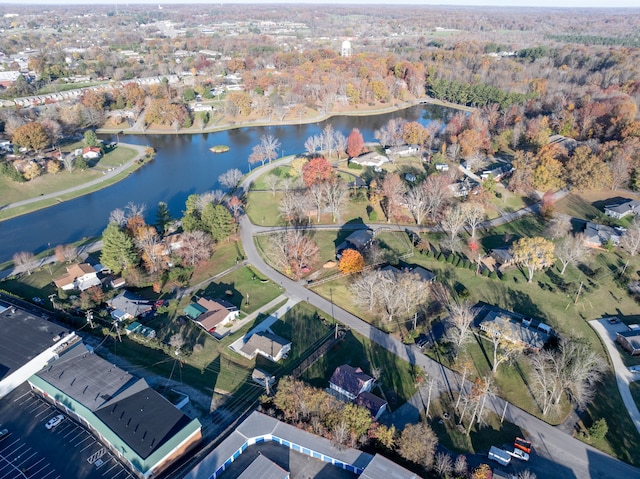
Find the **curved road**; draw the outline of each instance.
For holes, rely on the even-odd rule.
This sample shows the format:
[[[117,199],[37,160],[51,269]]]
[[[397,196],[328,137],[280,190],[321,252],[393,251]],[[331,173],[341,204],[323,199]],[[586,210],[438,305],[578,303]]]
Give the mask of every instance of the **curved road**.
[[[570,478],[631,479],[640,478],[640,470],[608,455],[576,439],[498,397],[489,400],[488,407],[501,416],[506,406],[505,419],[519,426],[534,444],[535,454],[528,466],[542,478]],[[429,376],[436,379],[440,391],[450,395],[464,387],[469,389],[471,384],[467,381],[462,385],[460,376],[455,372],[432,360],[413,347],[404,344],[396,338],[382,331],[339,307],[298,283],[281,274],[270,267],[259,254],[253,238],[255,234],[268,230],[252,224],[245,214],[240,221],[240,234],[246,257],[255,268],[270,279],[284,288],[289,295],[305,300],[343,324],[405,360],[424,369]],[[243,182],[242,187],[246,192],[251,182],[266,170],[261,168],[247,176]],[[274,168],[273,163],[266,168]]]

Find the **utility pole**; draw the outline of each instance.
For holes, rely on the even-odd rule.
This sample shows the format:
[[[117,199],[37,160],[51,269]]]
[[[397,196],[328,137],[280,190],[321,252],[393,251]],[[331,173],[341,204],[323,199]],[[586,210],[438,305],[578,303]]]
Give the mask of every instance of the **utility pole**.
[[[93,311],[91,310],[87,310],[86,313],[86,317],[87,321],[90,325],[90,326],[93,330],[95,327],[93,323]]]
[[[575,304],[577,304],[579,296],[581,292],[583,285],[583,281],[581,281],[574,303]]]
[[[117,320],[114,321],[115,328],[118,338],[119,342],[122,342]]]

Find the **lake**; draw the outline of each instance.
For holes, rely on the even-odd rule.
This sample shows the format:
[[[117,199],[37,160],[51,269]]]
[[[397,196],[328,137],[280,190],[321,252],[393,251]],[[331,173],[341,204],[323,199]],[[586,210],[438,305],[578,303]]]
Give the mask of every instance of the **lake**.
[[[323,122],[302,125],[246,127],[214,133],[182,135],[120,135],[121,142],[152,146],[156,151],[155,158],[125,179],[105,189],[41,210],[0,223],[0,262],[8,260],[18,251],[39,252],[50,247],[100,235],[106,226],[110,211],[123,207],[129,202],[147,204],[146,220],[153,223],[158,202],[165,201],[175,217],[180,216],[188,195],[220,188],[217,179],[219,175],[232,168],[237,168],[245,172],[249,170],[248,157],[262,135],[271,134],[281,142],[280,156],[304,152],[304,144],[307,138],[320,133],[327,123],[347,136],[353,128],[359,128],[366,142],[375,141],[373,133],[392,118],[403,118],[409,121],[417,121],[424,125],[436,119],[446,123],[456,111],[435,105],[420,105],[392,113],[366,116],[337,116]],[[229,145],[230,152],[216,154],[209,151],[210,147],[218,144]],[[101,136],[108,141],[115,141],[115,136]]]

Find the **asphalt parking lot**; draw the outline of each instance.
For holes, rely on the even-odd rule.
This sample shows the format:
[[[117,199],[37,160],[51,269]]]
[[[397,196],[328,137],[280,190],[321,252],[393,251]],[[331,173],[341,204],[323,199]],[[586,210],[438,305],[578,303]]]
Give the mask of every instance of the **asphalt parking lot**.
[[[0,479],[65,479],[79,477],[90,479],[136,479],[133,475],[87,430],[67,416],[60,424],[48,431],[45,427],[47,421],[61,412],[42,399],[33,395],[26,382],[0,401],[0,424],[10,432],[9,436],[0,441]]]

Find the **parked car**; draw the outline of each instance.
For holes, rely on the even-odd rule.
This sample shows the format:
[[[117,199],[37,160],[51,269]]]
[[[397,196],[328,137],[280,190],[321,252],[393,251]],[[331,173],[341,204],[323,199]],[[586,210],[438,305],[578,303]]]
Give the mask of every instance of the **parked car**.
[[[640,374],[640,365],[635,365],[637,366],[631,366],[628,368],[630,372],[634,373],[635,374]]]
[[[430,346],[431,341],[429,337],[425,334],[421,334],[415,339],[415,343],[421,350],[429,346]]]
[[[8,429],[4,428],[0,430],[0,441],[6,438],[9,434],[9,433]]]
[[[61,414],[59,414],[49,420],[45,425],[45,427],[49,430],[50,430],[58,425],[64,420],[65,416]]]
[[[531,442],[517,436],[514,442],[514,447],[525,452],[528,454],[532,453],[531,452],[532,446]]]
[[[514,457],[521,460],[526,461],[528,461],[530,456],[529,455],[529,454],[520,449],[516,448],[515,447],[512,453],[509,453]]]

